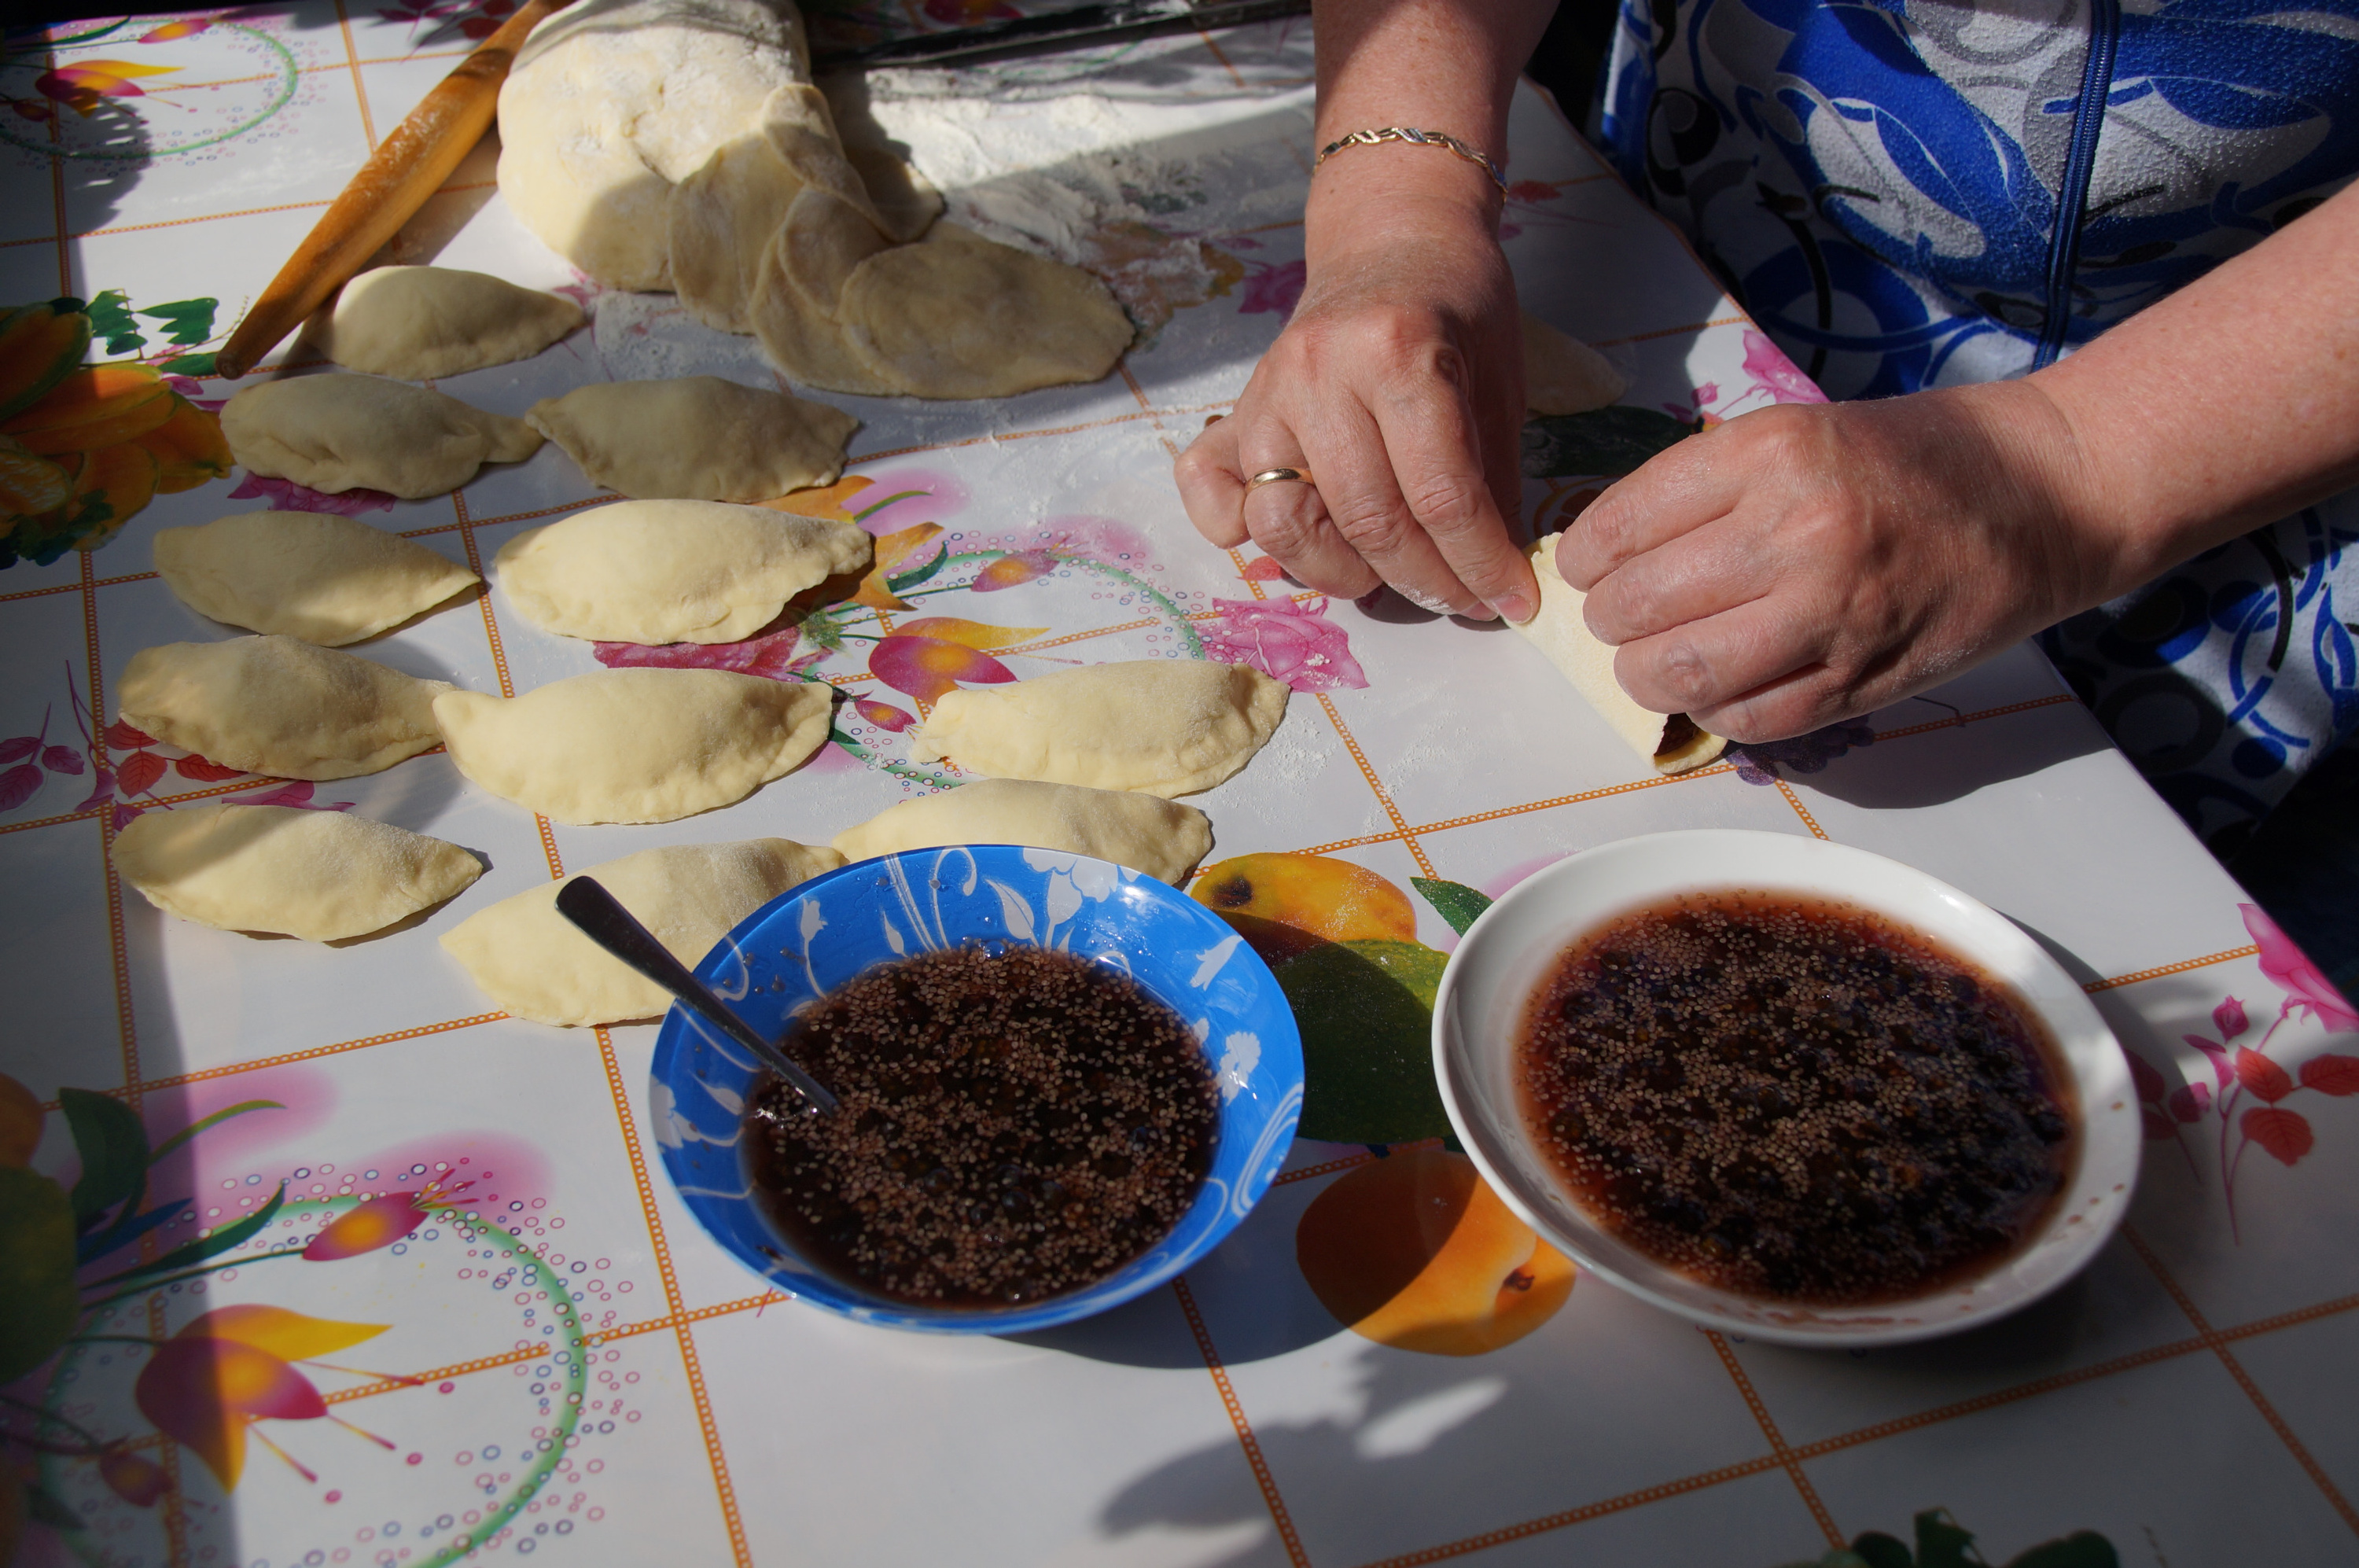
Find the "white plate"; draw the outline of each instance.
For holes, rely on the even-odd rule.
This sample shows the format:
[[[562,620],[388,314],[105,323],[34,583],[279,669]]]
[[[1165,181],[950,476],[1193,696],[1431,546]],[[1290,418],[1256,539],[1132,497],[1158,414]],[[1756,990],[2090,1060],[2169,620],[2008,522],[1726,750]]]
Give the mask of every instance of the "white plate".
[[[1861,850],[1792,835],[1734,830],[1701,830],[1639,836],[1583,852],[1534,875],[1491,906],[1466,933],[1445,970],[1433,1015],[1435,1069],[1449,1116],[1462,1142],[1499,1196],[1549,1241],[1602,1279],[1696,1323],[1782,1344],[1832,1347],[1895,1344],[1971,1329],[2024,1306],[2059,1287],[2090,1259],[2123,1219],[2137,1174],[2142,1132],[2124,1053],[2079,985],[2023,931],[1977,900],[1912,868]],[[1821,1309],[1745,1297],[1669,1269],[1619,1240],[1588,1216],[1525,1128],[1513,1072],[1516,1042],[1526,1002],[1570,944],[1618,915],[1683,891],[1736,887],[1834,898],[1901,922],[2006,984],[2043,1021],[2067,1064],[2083,1132],[2070,1184],[2041,1230],[2004,1266],[1923,1299],[1854,1310]]]

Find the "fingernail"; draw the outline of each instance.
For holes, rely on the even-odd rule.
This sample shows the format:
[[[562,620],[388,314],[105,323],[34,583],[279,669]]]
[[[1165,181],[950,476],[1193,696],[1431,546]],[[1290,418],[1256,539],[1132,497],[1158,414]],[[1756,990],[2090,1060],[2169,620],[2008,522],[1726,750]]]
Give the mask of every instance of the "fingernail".
[[[1529,621],[1536,612],[1528,599],[1520,593],[1511,593],[1492,602],[1491,607],[1500,615],[1511,624],[1520,626]]]

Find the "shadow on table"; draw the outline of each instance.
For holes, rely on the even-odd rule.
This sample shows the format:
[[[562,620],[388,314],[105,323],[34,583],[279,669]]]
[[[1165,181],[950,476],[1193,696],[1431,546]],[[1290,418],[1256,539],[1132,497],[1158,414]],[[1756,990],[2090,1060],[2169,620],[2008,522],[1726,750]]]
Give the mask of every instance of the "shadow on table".
[[[1951,803],[1989,788],[2032,776],[2072,760],[2110,749],[2112,744],[2086,713],[2074,709],[2071,723],[1961,725],[1946,745],[1943,731],[1854,747],[1821,764],[1817,771],[1780,761],[1777,770],[1798,788],[1870,811],[1907,811]],[[1764,750],[1773,761],[1778,747],[1810,741],[1774,744]]]

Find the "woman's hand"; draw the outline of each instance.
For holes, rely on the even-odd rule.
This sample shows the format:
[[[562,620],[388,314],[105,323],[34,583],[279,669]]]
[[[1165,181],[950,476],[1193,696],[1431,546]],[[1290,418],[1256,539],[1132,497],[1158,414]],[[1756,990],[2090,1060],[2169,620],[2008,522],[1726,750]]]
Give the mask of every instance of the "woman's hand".
[[[1251,539],[1300,582],[1329,593],[1355,598],[1385,582],[1427,610],[1526,620],[1538,602],[1531,571],[1507,532],[1520,505],[1519,441],[1523,406],[1519,323],[1514,285],[1496,238],[1496,193],[1483,170],[1430,148],[1353,147],[1320,171],[1307,229],[1309,285],[1288,325],[1256,369],[1233,413],[1207,429],[1178,461],[1177,477],[1190,520],[1212,544],[1230,549]],[[1275,465],[1306,469],[1313,484],[1277,483],[1247,492],[1246,477]]]
[[[1707,730],[1744,742],[1783,738],[1865,713],[1935,684],[2009,644],[2137,583],[2148,564],[2090,503],[2088,467],[2071,422],[2035,382],[2010,382],[1850,404],[1779,406],[1743,416],[1670,449],[1606,491],[1566,532],[1557,560],[1566,580],[1587,592],[1585,620],[1600,639],[1618,646],[1614,674],[1638,703],[1659,712],[1685,712]]]

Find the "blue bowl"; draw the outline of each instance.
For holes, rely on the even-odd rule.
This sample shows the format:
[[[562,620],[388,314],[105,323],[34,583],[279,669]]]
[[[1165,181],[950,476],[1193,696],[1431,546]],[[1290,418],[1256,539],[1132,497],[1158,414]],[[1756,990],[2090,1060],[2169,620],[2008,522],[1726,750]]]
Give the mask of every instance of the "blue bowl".
[[[775,1290],[858,1321],[915,1331],[1006,1334],[1038,1330],[1100,1312],[1169,1281],[1216,1247],[1267,1189],[1287,1156],[1301,1106],[1305,1068],[1292,1011],[1266,964],[1223,920],[1164,882],[1093,857],[1004,844],[911,851],[855,863],[807,881],[745,919],[695,970],[755,1028],[781,1036],[794,1013],[882,962],[963,943],[1048,946],[1124,971],[1191,1025],[1217,1074],[1222,1105],[1212,1169],[1190,1210],[1154,1248],[1084,1290],[1007,1308],[925,1308],[878,1296],[807,1262],[767,1224],[741,1169],[738,1144],[744,1106],[764,1073],[746,1052],[678,1005],[664,1018],[652,1063],[652,1120],[665,1168],[691,1213],[719,1244]]]

